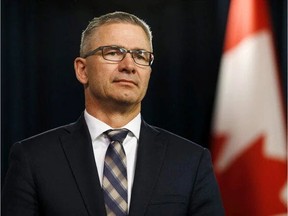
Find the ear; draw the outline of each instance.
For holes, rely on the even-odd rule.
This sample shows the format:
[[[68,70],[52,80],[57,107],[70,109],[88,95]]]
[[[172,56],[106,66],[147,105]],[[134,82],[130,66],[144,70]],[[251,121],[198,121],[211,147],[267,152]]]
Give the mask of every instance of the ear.
[[[74,61],[74,68],[76,76],[79,82],[83,84],[84,85],[88,83],[88,77],[86,69],[86,59],[79,57],[77,57]]]

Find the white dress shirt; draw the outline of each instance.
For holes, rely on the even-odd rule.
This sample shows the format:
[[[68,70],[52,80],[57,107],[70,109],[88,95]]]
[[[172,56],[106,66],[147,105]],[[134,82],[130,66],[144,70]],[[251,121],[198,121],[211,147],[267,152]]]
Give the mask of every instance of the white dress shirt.
[[[102,185],[105,155],[110,142],[109,139],[102,133],[110,129],[116,129],[110,127],[110,126],[92,116],[85,110],[84,113],[84,117],[88,127],[90,134],[92,142],[93,150],[99,178],[100,184]],[[129,209],[131,197],[131,192],[134,178],[136,158],[136,154],[140,132],[141,122],[141,117],[140,112],[135,118],[126,125],[122,127],[128,129],[129,131],[125,139],[122,144],[126,155],[127,167],[128,192],[128,209]]]

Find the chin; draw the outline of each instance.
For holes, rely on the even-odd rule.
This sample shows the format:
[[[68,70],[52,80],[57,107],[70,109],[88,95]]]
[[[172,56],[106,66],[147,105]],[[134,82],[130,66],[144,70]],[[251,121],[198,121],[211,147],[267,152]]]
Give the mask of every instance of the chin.
[[[137,103],[135,100],[122,99],[119,99],[115,101],[120,105],[124,105],[129,106],[134,104]]]
[[[122,105],[129,106],[134,105],[139,103],[139,98],[129,97],[125,96],[123,97],[119,97],[115,98],[116,103],[120,104],[118,105]]]

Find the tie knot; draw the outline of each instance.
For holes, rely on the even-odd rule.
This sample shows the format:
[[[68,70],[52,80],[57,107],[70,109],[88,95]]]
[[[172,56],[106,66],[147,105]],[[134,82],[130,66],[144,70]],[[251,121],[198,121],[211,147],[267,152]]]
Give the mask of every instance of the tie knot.
[[[122,143],[126,137],[129,131],[130,130],[124,129],[110,129],[112,130],[108,130],[104,132],[110,140],[111,142],[113,141],[117,141],[122,144]]]

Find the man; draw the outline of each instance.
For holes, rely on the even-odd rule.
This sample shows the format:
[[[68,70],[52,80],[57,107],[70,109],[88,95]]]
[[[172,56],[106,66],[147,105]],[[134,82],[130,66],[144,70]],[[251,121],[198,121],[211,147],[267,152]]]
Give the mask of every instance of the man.
[[[162,129],[148,125],[140,116],[141,102],[146,93],[151,72],[151,65],[153,61],[152,38],[151,32],[146,23],[135,16],[124,12],[115,12],[93,19],[83,33],[81,42],[80,55],[74,62],[76,77],[84,85],[85,103],[86,109],[77,122],[38,135],[15,144],[11,150],[10,163],[3,191],[2,215],[21,216],[39,215],[52,216],[82,216],[127,215],[134,216],[223,215],[223,209],[208,150]],[[111,133],[123,136],[120,140],[113,139]]]

